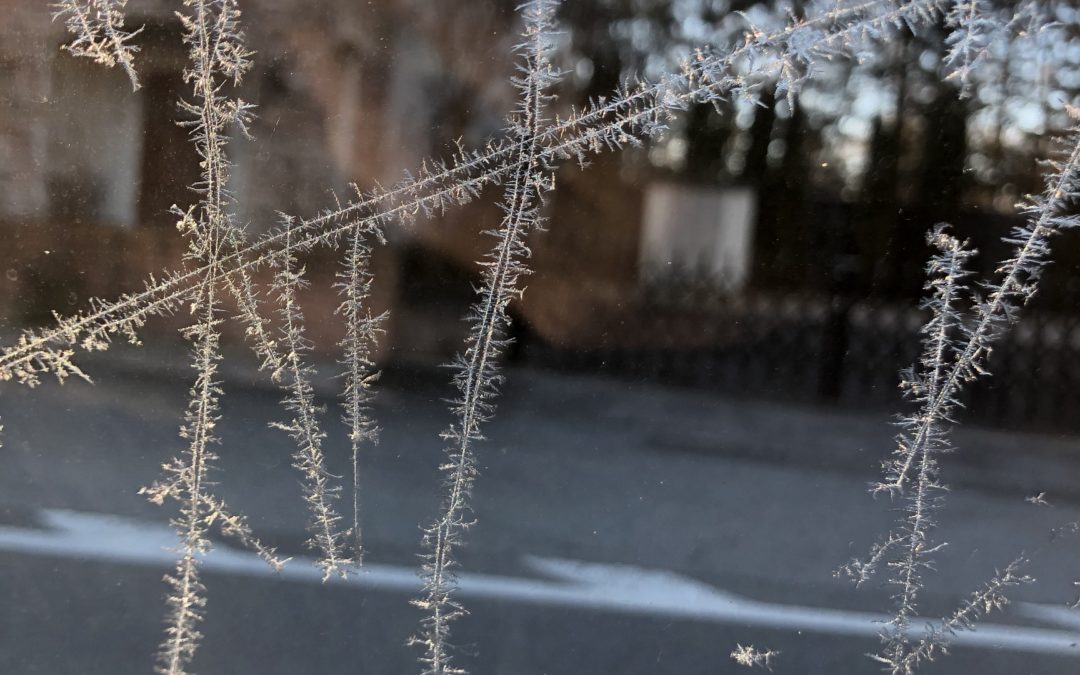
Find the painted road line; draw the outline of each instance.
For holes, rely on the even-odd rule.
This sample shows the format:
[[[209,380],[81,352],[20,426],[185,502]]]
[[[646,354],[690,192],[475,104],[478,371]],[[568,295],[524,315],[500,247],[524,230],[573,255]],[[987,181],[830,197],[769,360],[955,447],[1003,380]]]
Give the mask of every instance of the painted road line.
[[[523,561],[539,578],[482,574],[463,572],[458,577],[460,595],[493,600],[704,621],[763,628],[875,638],[888,617],[884,614],[755,601],[669,571],[625,565],[528,556]],[[29,554],[167,567],[174,565],[175,534],[167,526],[110,515],[63,510],[44,510],[40,518],[46,529],[0,527],[0,550]],[[956,632],[951,645],[1061,655],[1080,656],[1080,624],[1072,615],[1051,611],[1049,606],[1020,604],[1020,613],[1074,630],[1063,630],[980,622],[976,630]],[[326,585],[344,585],[381,591],[418,592],[421,584],[415,568],[371,563],[345,579],[332,578]],[[203,560],[204,571],[271,578],[276,574],[255,554],[218,544]],[[322,584],[322,572],[310,558],[294,558],[276,575],[283,581]],[[935,620],[912,619],[912,637],[917,639],[926,625],[941,625]]]

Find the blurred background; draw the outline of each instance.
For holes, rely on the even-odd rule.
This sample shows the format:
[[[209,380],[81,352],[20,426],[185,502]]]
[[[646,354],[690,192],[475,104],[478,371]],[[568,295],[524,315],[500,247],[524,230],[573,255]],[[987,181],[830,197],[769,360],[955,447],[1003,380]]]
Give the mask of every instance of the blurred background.
[[[522,466],[485,466],[494,487],[477,495],[481,530],[464,567],[518,573],[522,552],[660,568],[772,600],[870,611],[887,606],[887,586],[848,601],[827,573],[882,534],[887,515],[853,514],[873,505],[862,489],[891,447],[889,414],[901,409],[897,372],[917,358],[928,229],[944,220],[977,248],[983,277],[1009,252],[998,240],[1023,221],[1014,204],[1041,189],[1054,139],[1068,124],[1065,104],[1080,105],[1080,10],[1071,2],[1046,2],[1042,9],[1057,25],[993,47],[966,99],[942,75],[949,32],[942,21],[914,37],[902,32],[865,61],[825,63],[795,103],[780,97],[691,107],[655,143],[559,168],[544,231],[534,233],[528,289],[515,304],[506,411],[492,431],[491,451],[531,457]],[[65,34],[46,3],[0,0],[0,330],[5,336],[136,288],[152,273],[179,268],[185,247],[168,208],[191,204],[199,167],[177,108],[186,56],[171,2],[131,0],[128,24],[146,26],[136,40],[143,89],[133,93],[126,76],[63,53]],[[456,139],[469,149],[500,133],[514,100],[509,54],[517,39],[516,0],[378,0],[366,2],[265,0],[243,4],[246,31],[257,56],[239,96],[257,105],[253,139],[231,142],[236,214],[253,238],[277,224],[277,212],[309,216],[360,189],[392,184],[429,157],[449,157]],[[989,362],[992,374],[968,391],[960,438],[975,446],[952,479],[961,484],[957,520],[944,523],[963,559],[933,593],[943,610],[1021,550],[1035,548],[1080,505],[1076,434],[1080,429],[1080,234],[1055,239],[1053,260],[1039,294]],[[389,519],[372,527],[388,561],[411,564],[416,525],[435,513],[438,428],[448,420],[437,400],[449,395],[441,365],[459,350],[488,231],[500,221],[497,189],[443,217],[394,228],[375,255],[375,305],[391,312],[379,359],[386,372],[378,407],[387,438],[371,456],[373,510]],[[2,497],[9,528],[43,526],[43,508],[144,516],[134,492],[172,452],[187,374],[182,315],[152,321],[141,331],[149,356],[95,356],[98,389],[50,387],[31,393],[5,385],[0,403],[10,459]],[[635,79],[662,77],[698,46],[734,44],[761,4],[736,0],[589,0],[562,7],[558,62],[566,73],[555,108],[564,113]],[[705,672],[710,657],[727,673],[726,646],[717,651],[703,618],[609,619],[590,623],[595,650],[574,642],[580,617],[502,607],[496,602],[463,622],[483,672]],[[129,672],[145,672],[157,624],[129,618],[134,654],[87,660],[83,647],[43,657],[27,650],[50,632],[28,624],[99,615],[96,590],[119,572],[69,561],[53,571],[69,585],[59,606],[45,590],[6,611],[5,672]],[[292,491],[287,457],[287,441],[261,429],[276,413],[272,391],[253,377],[239,388],[227,428],[276,460],[225,458],[221,482],[285,548],[303,532],[300,515],[281,515],[271,485]],[[343,660],[366,663],[364,672],[403,672],[412,661],[403,643],[413,610],[375,594],[383,617],[360,657],[345,635],[319,660],[280,636],[306,634],[298,627],[248,636],[274,657],[254,667],[211,639],[204,672],[320,672]],[[747,623],[794,655],[783,672],[872,672],[873,633],[806,646],[803,632]],[[320,363],[332,364],[343,326],[334,313],[340,253],[321,249],[306,260],[311,286],[302,300]],[[943,672],[1069,672],[1074,659],[1005,650],[993,657],[965,652]],[[4,554],[0,545],[0,585],[23,578],[19,593],[37,593],[36,554]],[[1042,563],[1052,583],[1031,606],[1068,600],[1068,555]],[[557,528],[538,494],[575,494]],[[1046,489],[1065,502],[1053,514],[1022,501]],[[256,602],[216,619],[240,635]],[[243,328],[226,323],[226,350],[243,349]],[[540,625],[556,625],[551,649],[535,645]],[[158,594],[152,573],[144,580],[150,617]],[[129,615],[114,607],[97,631]],[[802,542],[790,561],[778,542]],[[293,607],[335,602],[304,595]],[[319,389],[333,412],[334,382]],[[665,662],[663,634],[679,645]],[[52,409],[67,410],[67,426],[50,419]],[[667,489],[642,478],[668,475]],[[342,629],[327,619],[322,635]]]
[[[1049,3],[1044,10],[1060,25],[997,47],[976,74],[972,96],[960,100],[955,83],[942,81],[947,32],[942,26],[890,42],[864,63],[826,63],[794,106],[785,99],[698,106],[677,117],[668,136],[647,148],[597,156],[590,166],[560,168],[546,231],[532,237],[534,275],[515,311],[518,343],[513,356],[538,364],[843,405],[893,405],[897,371],[914,357],[929,227],[945,220],[980,250],[979,271],[988,273],[1005,252],[998,239],[1019,222],[1014,206],[1024,194],[1041,192],[1043,166],[1080,83],[1076,10],[1067,3]],[[176,265],[183,248],[168,207],[190,203],[198,163],[177,118],[185,56],[168,3],[140,2],[132,9],[146,86],[134,94],[120,70],[104,70],[62,52],[63,26],[49,20],[49,7],[9,1],[0,57],[3,115],[0,136],[0,222],[8,242],[2,254],[4,315],[10,330],[136,287],[151,272]],[[517,39],[513,2],[448,2],[436,12],[420,2],[251,3],[245,22],[258,57],[240,95],[259,106],[254,138],[231,145],[238,217],[254,237],[277,223],[277,212],[310,215],[359,186],[391,185],[427,157],[447,157],[457,139],[470,148],[499,133],[513,98],[505,55]],[[567,73],[557,106],[562,112],[609,93],[629,77],[661,77],[699,44],[730,44],[746,25],[734,12],[760,9],[754,2],[610,0],[567,5],[559,61]],[[396,357],[439,362],[455,351],[485,242],[479,234],[497,221],[494,194],[445,218],[391,231],[391,246],[379,250],[378,294],[393,311],[385,348]],[[1023,324],[997,352],[994,378],[976,388],[973,411],[983,423],[1076,429],[1077,328],[1072,311],[1080,294],[1076,236],[1059,241],[1048,279]],[[334,252],[312,263],[314,316],[329,315]],[[172,340],[176,322],[147,327]],[[323,350],[336,344],[329,321]]]

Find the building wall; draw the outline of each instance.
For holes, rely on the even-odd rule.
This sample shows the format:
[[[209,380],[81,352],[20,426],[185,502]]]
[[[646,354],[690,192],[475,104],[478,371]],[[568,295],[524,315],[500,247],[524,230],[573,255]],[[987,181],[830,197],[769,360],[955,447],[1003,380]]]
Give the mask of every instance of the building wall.
[[[510,5],[449,0],[436,18],[423,3],[401,0],[361,3],[332,0],[315,4],[291,0],[245,4],[246,33],[257,56],[237,95],[257,105],[252,141],[236,138],[230,142],[237,219],[254,237],[276,226],[279,211],[305,217],[352,196],[351,182],[361,189],[391,185],[429,157],[449,157],[458,138],[470,148],[501,132],[514,101],[509,60],[517,25]],[[145,87],[133,93],[124,74],[73,57],[60,49],[66,37],[61,23],[52,21],[46,3],[0,0],[0,11],[12,19],[0,26],[0,211],[0,225],[21,238],[0,261],[17,279],[0,279],[6,297],[45,302],[55,289],[72,288],[74,302],[63,293],[62,311],[83,306],[90,296],[111,297],[137,288],[148,273],[180,267],[184,244],[172,226],[171,203],[184,208],[198,198],[187,188],[199,174],[174,101],[186,91],[181,75],[187,59],[169,3],[157,0],[129,4],[129,26],[145,25],[135,63]],[[589,169],[560,172],[559,188],[548,207],[548,230],[533,237],[535,275],[522,281],[530,287],[512,310],[546,340],[594,342],[619,315],[633,309],[627,298],[636,292],[641,192],[623,179],[622,159],[602,156]],[[380,253],[379,306],[401,305],[388,339],[405,351],[460,344],[463,317],[484,254],[494,242],[481,233],[498,225],[501,190],[493,187],[480,200],[439,217],[390,227],[391,249]],[[332,287],[337,266],[332,254],[319,254],[311,262],[313,321],[331,316],[337,300]],[[427,317],[430,303],[419,303],[396,285],[403,268],[459,287],[446,293],[446,307]],[[422,247],[431,267],[395,264],[396,255]],[[28,279],[45,255],[53,256],[51,279]],[[333,348],[335,330],[328,327],[323,346]],[[27,317],[26,307],[7,313]],[[460,272],[443,275],[447,264]],[[163,324],[173,329],[184,317]]]
[[[46,3],[29,3],[18,0],[0,0],[0,16],[4,17],[0,47],[0,216],[24,216],[42,211],[46,205],[46,186],[42,169],[45,161],[47,137],[47,123],[44,117],[33,114],[48,99],[50,91],[48,48],[50,22]]]

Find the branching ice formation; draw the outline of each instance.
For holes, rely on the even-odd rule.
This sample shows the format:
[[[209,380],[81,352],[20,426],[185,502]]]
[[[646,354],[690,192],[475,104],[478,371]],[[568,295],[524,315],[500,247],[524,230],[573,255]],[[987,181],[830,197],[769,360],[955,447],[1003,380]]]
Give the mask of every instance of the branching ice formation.
[[[519,94],[519,104],[511,116],[510,133],[520,158],[508,182],[502,205],[504,216],[498,229],[487,233],[497,241],[483,265],[483,284],[469,318],[471,328],[464,353],[455,364],[454,382],[461,394],[452,408],[456,421],[443,433],[448,459],[444,465],[446,493],[441,515],[424,530],[423,596],[414,603],[426,612],[420,634],[411,640],[426,651],[421,658],[426,675],[446,675],[465,672],[453,665],[448,641],[451,622],[465,612],[454,598],[454,549],[462,544],[464,533],[472,523],[468,501],[477,472],[474,446],[484,439],[479,426],[492,415],[500,377],[497,360],[507,341],[504,330],[509,321],[506,311],[512,299],[523,291],[518,286],[518,277],[530,273],[525,263],[529,253],[525,236],[540,225],[539,202],[550,187],[551,168],[540,159],[540,131],[545,121],[544,110],[559,75],[550,62],[551,42],[556,3],[549,0],[535,0],[520,7],[525,22],[524,43],[516,47],[522,61],[514,82]]]
[[[236,0],[183,0],[181,18],[192,62],[184,77],[192,87],[193,101],[183,104],[202,163],[199,204],[176,212],[190,245],[182,269],[149,278],[143,290],[109,301],[93,299],[87,312],[57,319],[53,328],[27,331],[0,353],[0,378],[34,386],[42,375],[88,377],[74,362],[76,349],[102,350],[118,337],[134,342],[147,319],[189,308],[194,322],[183,333],[192,343],[195,379],[182,432],[188,449],[167,465],[165,479],[144,490],[153,502],[176,499],[182,506],[175,524],[181,540],[176,571],[170,577],[170,621],[158,664],[162,673],[185,673],[199,641],[198,623],[206,600],[197,570],[212,526],[256,551],[275,569],[283,563],[254,537],[246,521],[208,491],[221,386],[217,374],[223,295],[232,295],[261,365],[282,388],[291,419],[281,425],[298,444],[294,460],[305,476],[305,497],[312,511],[311,540],[327,578],[361,559],[359,464],[363,445],[375,442],[378,430],[368,408],[376,375],[371,358],[382,318],[370,312],[370,247],[390,224],[440,213],[475,199],[486,186],[504,185],[503,217],[484,268],[483,285],[455,380],[460,393],[448,431],[443,511],[425,531],[424,596],[416,602],[428,613],[414,642],[423,647],[425,672],[441,675],[463,671],[450,660],[449,625],[464,612],[454,598],[454,552],[472,521],[468,495],[476,475],[475,452],[482,422],[492,414],[499,376],[495,363],[505,343],[506,307],[520,293],[519,276],[528,272],[526,234],[540,225],[539,208],[555,163],[565,159],[585,164],[593,154],[641,143],[663,132],[674,114],[692,104],[758,96],[765,86],[791,98],[826,60],[869,57],[882,37],[894,30],[913,30],[942,20],[950,32],[946,64],[964,96],[970,91],[972,72],[999,37],[1039,28],[1046,20],[1029,0],[1009,19],[985,0],[819,0],[756,15],[742,42],[724,51],[699,48],[678,72],[657,82],[629,85],[562,118],[545,119],[544,108],[556,76],[547,58],[555,4],[538,0],[523,5],[527,41],[519,50],[525,66],[515,82],[521,97],[506,136],[472,152],[459,147],[448,161],[427,161],[392,188],[379,187],[307,219],[284,216],[284,226],[250,243],[229,216],[227,128],[245,134],[251,106],[222,94],[250,68]],[[936,456],[949,448],[948,434],[964,385],[982,375],[993,347],[1037,288],[1053,234],[1077,224],[1070,212],[1080,193],[1080,129],[1073,127],[1060,158],[1052,161],[1046,191],[1023,205],[1028,222],[1009,237],[1016,252],[999,267],[997,280],[971,294],[966,265],[972,253],[941,227],[930,235],[939,252],[929,264],[929,311],[920,365],[905,374],[905,390],[919,410],[902,420],[898,447],[877,490],[905,500],[902,523],[873,547],[866,562],[853,561],[846,569],[861,583],[884,563],[896,588],[895,613],[878,656],[894,673],[908,673],[946,648],[949,635],[1006,602],[1005,589],[1026,581],[1015,561],[936,629],[914,644],[907,635],[931,555],[941,547],[931,541],[932,513],[939,499]],[[347,256],[338,286],[344,296],[339,312],[346,320],[344,418],[349,428],[353,475],[352,542],[333,504],[338,492],[325,468],[318,419],[297,292],[304,282],[299,260],[310,249],[343,245]],[[124,26],[125,0],[61,0],[54,8],[75,37],[67,50],[108,66],[121,65],[137,89],[133,36]],[[275,269],[274,291],[283,330],[274,336],[251,273],[261,268]],[[739,646],[731,656],[741,663],[768,666],[770,653]],[[962,313],[973,303],[972,320]]]
[[[129,43],[133,37],[142,31],[142,27],[131,32],[124,28],[124,10],[127,0],[62,0],[55,4],[54,18],[64,18],[67,29],[76,38],[63,48],[76,56],[89,58],[99,64],[109,67],[120,65],[126,73],[134,90],[138,90],[140,85],[134,65],[134,56],[139,48]]]
[[[196,380],[191,392],[187,421],[180,434],[190,442],[187,457],[178,458],[164,468],[179,485],[183,505],[180,518],[174,522],[181,539],[180,557],[174,574],[165,578],[171,588],[167,602],[171,609],[165,639],[159,655],[158,671],[170,675],[184,674],[202,636],[196,627],[206,600],[198,572],[199,558],[208,551],[205,487],[209,463],[216,458],[208,446],[218,441],[213,432],[217,422],[221,389],[215,378],[219,354],[218,284],[220,255],[226,233],[227,167],[222,138],[226,110],[218,93],[217,78],[225,71],[212,46],[214,39],[239,41],[234,6],[225,5],[212,8],[202,1],[185,3],[192,13],[182,17],[191,63],[184,77],[193,87],[196,104],[184,103],[183,108],[194,117],[192,135],[203,161],[202,179],[196,187],[202,197],[196,214],[194,207],[181,219],[181,228],[189,238],[189,257],[211,268],[199,295],[192,303],[192,313],[199,321],[185,331],[185,337],[194,343]],[[243,75],[243,62],[230,64],[234,82]],[[170,491],[163,490],[151,497],[157,501]],[[217,22],[221,22],[217,33],[212,33]]]
[[[748,31],[742,44],[724,53],[701,49],[683,67],[682,71],[659,82],[621,89],[611,97],[544,126],[540,134],[537,158],[541,163],[569,159],[584,163],[590,155],[643,141],[664,131],[671,114],[695,102],[719,100],[733,96],[755,96],[773,77],[780,76],[779,88],[794,95],[818,62],[846,55],[857,58],[873,46],[873,39],[893,29],[928,23],[944,9],[945,0],[870,0],[866,2],[819,2],[808,8],[803,19],[789,19],[780,29]],[[331,246],[358,225],[372,231],[392,222],[422,215],[435,215],[475,199],[484,187],[505,182],[520,166],[521,159],[510,139],[501,139],[475,151],[458,150],[448,162],[428,161],[394,187],[359,194],[352,202],[296,223],[290,244],[297,254],[318,246]],[[61,379],[71,376],[86,377],[73,361],[75,348],[105,350],[116,335],[137,342],[137,330],[151,317],[172,313],[191,299],[208,270],[202,265],[185,271],[166,272],[148,280],[143,291],[127,294],[114,301],[93,300],[89,311],[58,319],[54,328],[26,331],[14,344],[0,352],[0,380],[14,379],[33,386],[42,374],[51,373]],[[284,233],[278,230],[224,254],[220,262],[224,277],[241,289],[251,285],[232,281],[235,277],[275,263],[283,256]],[[257,315],[245,311],[244,316],[251,331],[262,332]],[[241,307],[254,307],[249,293]]]
[[[939,505],[943,488],[937,477],[937,455],[951,450],[948,436],[964,385],[990,372],[985,367],[994,345],[1017,319],[1019,311],[1037,291],[1041,272],[1049,261],[1051,236],[1078,224],[1078,219],[1067,210],[1080,196],[1080,125],[1076,125],[1067,137],[1065,158],[1049,161],[1053,171],[1042,196],[1029,198],[1024,208],[1029,222],[1015,229],[1006,240],[1015,247],[1013,255],[997,267],[998,281],[980,284],[984,297],[974,294],[971,299],[975,306],[973,321],[966,321],[962,312],[968,289],[966,262],[973,253],[939,226],[929,238],[940,251],[928,265],[930,296],[925,305],[932,317],[923,329],[924,349],[919,365],[903,374],[901,386],[918,407],[917,412],[900,418],[895,455],[884,464],[885,480],[873,487],[873,492],[903,498],[905,515],[900,527],[871,548],[868,559],[849,562],[842,570],[859,585],[870,579],[883,560],[887,562],[890,583],[898,588],[894,598],[894,615],[883,634],[884,650],[877,658],[888,665],[893,673],[909,674],[923,660],[943,651],[949,632],[929,635],[915,647],[907,636],[911,617],[915,615],[923,572],[932,568],[931,556],[944,546],[930,541],[934,509]],[[1019,559],[1007,568],[1008,574],[1016,571],[1023,561]],[[938,641],[937,649],[926,645]]]
[[[961,630],[975,630],[977,621],[992,611],[1003,611],[1010,602],[1005,592],[1012,587],[1035,582],[1033,578],[1020,572],[1026,561],[1022,556],[1013,561],[1003,571],[998,571],[984,587],[975,592],[951,615],[942,619],[939,625],[929,627],[920,641],[902,654],[872,657],[894,673],[914,673],[923,662],[932,661],[936,655],[948,655],[949,639]]]
[[[371,415],[370,404],[373,397],[373,385],[378,376],[373,356],[386,314],[373,315],[370,306],[372,279],[370,264],[371,248],[365,241],[366,232],[356,227],[350,237],[344,270],[338,274],[338,286],[344,298],[336,312],[346,319],[346,334],[340,345],[344,353],[345,378],[343,419],[348,427],[351,448],[353,513],[353,557],[358,565],[362,560],[363,551],[361,534],[360,475],[360,449],[365,444],[376,444],[379,430]]]
[[[306,286],[303,267],[298,268],[291,247],[292,220],[286,218],[284,225],[286,253],[275,276],[274,287],[280,305],[282,342],[286,350],[280,372],[274,374],[273,379],[281,383],[288,394],[283,404],[292,415],[290,422],[271,425],[290,434],[297,446],[293,464],[304,476],[304,496],[311,513],[309,545],[321,554],[317,564],[323,571],[324,581],[336,574],[345,578],[349,566],[353,564],[346,551],[350,531],[340,529],[341,518],[332,504],[339,497],[340,487],[332,484],[330,474],[326,469],[322,442],[326,435],[320,427],[312,383],[314,368],[304,362],[304,354],[311,350],[311,343],[303,334],[303,315],[297,299],[297,292]]]
[[[937,455],[950,450],[948,435],[965,385],[990,373],[986,366],[994,346],[1017,319],[1021,309],[1036,294],[1042,272],[1050,260],[1051,237],[1080,223],[1071,210],[1080,198],[1080,112],[1069,110],[1077,122],[1062,143],[1061,156],[1047,161],[1051,169],[1043,195],[1029,197],[1021,207],[1028,220],[1003,240],[1013,247],[1013,254],[996,268],[997,280],[979,283],[980,293],[970,293],[967,262],[973,253],[939,226],[929,239],[940,251],[928,264],[930,296],[924,306],[932,315],[923,330],[924,350],[918,365],[903,374],[901,386],[918,407],[916,413],[902,417],[894,456],[884,464],[885,478],[872,491],[903,497],[905,515],[900,528],[872,547],[866,561],[855,560],[841,569],[859,584],[868,580],[882,561],[887,561],[890,583],[898,588],[894,598],[894,615],[883,634],[884,648],[877,658],[895,674],[912,674],[919,663],[945,651],[945,642],[953,630],[971,627],[967,619],[945,624],[952,628],[943,632],[930,631],[917,646],[908,637],[911,617],[916,615],[918,593],[923,586],[922,574],[933,566],[931,556],[944,546],[931,542],[932,512],[939,505],[943,488],[937,478]],[[1014,574],[1024,562],[1019,558],[989,584],[1000,594],[1020,578]],[[966,301],[974,305],[972,321],[966,320],[963,311]],[[986,612],[1001,606],[1003,602],[984,603]],[[965,20],[972,26],[980,25],[977,16],[969,15]],[[956,615],[973,619],[978,615],[969,610]]]
[[[729,656],[738,664],[747,667],[760,667],[771,671],[772,662],[781,652],[773,650],[760,650],[751,645],[744,646],[739,643]]]
[[[180,15],[191,61],[184,78],[192,86],[194,103],[183,102],[181,107],[192,119],[186,123],[202,161],[202,175],[194,190],[200,195],[199,204],[179,213],[179,228],[190,240],[186,258],[209,269],[189,309],[197,321],[183,332],[192,343],[196,376],[181,437],[189,441],[187,452],[164,466],[166,479],[144,490],[151,500],[160,504],[169,496],[181,502],[180,518],[173,520],[180,538],[179,557],[174,573],[167,576],[169,613],[165,639],[159,652],[158,671],[170,675],[185,673],[202,636],[197,628],[206,600],[198,571],[200,558],[210,549],[207,528],[217,522],[223,533],[256,550],[275,570],[283,565],[272,548],[263,546],[252,534],[245,518],[229,513],[222,501],[208,494],[208,471],[216,456],[210,447],[220,442],[214,432],[219,416],[220,383],[217,379],[217,364],[221,358],[219,348],[221,252],[240,238],[229,217],[228,160],[224,151],[227,126],[245,129],[249,106],[221,95],[222,82],[238,83],[250,65],[239,27],[239,12],[233,0],[184,0],[188,13]]]

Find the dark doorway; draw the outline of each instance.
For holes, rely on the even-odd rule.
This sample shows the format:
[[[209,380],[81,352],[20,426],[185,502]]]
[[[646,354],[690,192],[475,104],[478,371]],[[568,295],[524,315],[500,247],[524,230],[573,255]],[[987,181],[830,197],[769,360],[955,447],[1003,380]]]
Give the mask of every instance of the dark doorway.
[[[141,188],[138,201],[138,221],[141,226],[172,227],[177,218],[169,212],[173,203],[183,207],[196,198],[189,188],[198,181],[200,174],[198,157],[189,139],[190,128],[177,125],[182,119],[178,103],[186,92],[180,72],[161,71],[147,74],[144,79],[144,132],[141,174]]]

